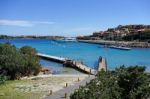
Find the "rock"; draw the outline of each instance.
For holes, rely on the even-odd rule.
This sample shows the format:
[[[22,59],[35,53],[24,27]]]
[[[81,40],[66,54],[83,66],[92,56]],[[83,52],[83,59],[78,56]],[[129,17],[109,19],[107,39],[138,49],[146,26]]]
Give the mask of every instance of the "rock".
[[[51,72],[51,70],[47,68],[43,68],[39,71],[42,72],[44,74],[50,74]]]

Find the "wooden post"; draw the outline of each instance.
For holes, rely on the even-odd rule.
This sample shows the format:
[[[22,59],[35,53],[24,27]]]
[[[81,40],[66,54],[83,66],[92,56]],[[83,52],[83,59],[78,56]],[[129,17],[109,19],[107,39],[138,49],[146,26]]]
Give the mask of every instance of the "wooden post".
[[[67,93],[65,93],[64,98],[65,98],[69,97],[67,95]]]
[[[78,83],[80,80],[78,76],[78,78]]]
[[[91,74],[91,70],[90,68],[90,72]]]
[[[52,95],[52,90],[50,90],[49,93],[49,95]]]
[[[68,83],[66,83],[65,87],[68,87]]]

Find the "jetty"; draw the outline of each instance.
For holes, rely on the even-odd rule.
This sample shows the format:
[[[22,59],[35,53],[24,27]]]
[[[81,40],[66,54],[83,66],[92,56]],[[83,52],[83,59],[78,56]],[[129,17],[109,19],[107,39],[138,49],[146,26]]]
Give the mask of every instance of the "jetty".
[[[85,73],[94,75],[98,72],[97,71],[87,66],[81,62],[72,60],[66,60],[64,63],[65,66],[68,66],[79,70]]]
[[[40,53],[37,53],[37,57],[38,56],[45,59],[50,60],[61,63],[63,63],[68,59],[66,58],[55,56],[49,55]]]
[[[42,58],[57,62],[61,63],[65,66],[71,67],[81,71],[85,73],[94,75],[98,72],[97,71],[87,66],[81,62],[73,60],[68,59],[66,58],[55,56],[45,54],[39,53],[36,55]]]
[[[105,58],[100,56],[98,62],[99,60],[98,65],[98,71],[105,70],[103,71],[107,71],[107,63]]]

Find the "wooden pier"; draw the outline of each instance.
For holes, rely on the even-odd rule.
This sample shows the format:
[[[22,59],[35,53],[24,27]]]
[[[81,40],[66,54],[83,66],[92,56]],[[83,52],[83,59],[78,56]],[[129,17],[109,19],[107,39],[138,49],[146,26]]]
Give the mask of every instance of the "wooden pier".
[[[37,57],[38,56],[45,59],[51,60],[57,62],[64,63],[67,59],[68,58],[59,57],[45,54],[39,53],[37,53]]]
[[[90,74],[94,75],[98,72],[96,70],[92,69],[89,67],[85,65],[81,62],[72,60],[66,60],[66,62],[64,64],[67,66],[72,67],[88,74]]]
[[[53,61],[62,63],[66,66],[68,66],[79,70],[88,74],[90,74],[94,75],[98,72],[97,71],[85,65],[81,62],[76,61],[67,59],[67,58],[60,57],[49,55],[44,54],[40,53],[38,53],[37,56],[38,56],[45,59],[52,60]]]

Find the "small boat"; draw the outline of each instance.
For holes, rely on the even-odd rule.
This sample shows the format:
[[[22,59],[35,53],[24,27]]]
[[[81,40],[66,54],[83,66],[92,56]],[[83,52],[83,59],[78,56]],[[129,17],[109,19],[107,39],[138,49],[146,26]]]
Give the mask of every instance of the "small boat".
[[[63,40],[66,41],[76,41],[76,38],[71,37],[67,37]]]
[[[77,41],[76,38],[71,37],[67,37],[61,40],[58,41],[67,42],[73,42]]]
[[[117,49],[124,50],[131,50],[131,48],[122,46],[117,46],[111,45],[113,46],[109,46],[107,47]]]

